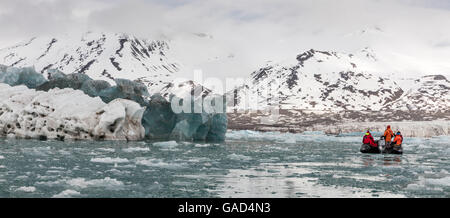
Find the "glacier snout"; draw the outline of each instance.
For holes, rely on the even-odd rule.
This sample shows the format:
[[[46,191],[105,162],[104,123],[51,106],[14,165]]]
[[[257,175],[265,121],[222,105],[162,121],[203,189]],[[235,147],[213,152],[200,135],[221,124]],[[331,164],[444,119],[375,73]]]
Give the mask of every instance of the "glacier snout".
[[[139,140],[145,138],[144,129],[141,123],[142,116],[145,108],[134,102],[123,99],[118,99],[108,104],[101,101],[100,98],[92,98],[80,91],[71,89],[53,89],[48,92],[38,91],[22,86],[18,86],[12,87],[6,84],[0,84],[0,136],[30,139],[57,139],[61,140],[70,139],[77,139],[134,140]]]

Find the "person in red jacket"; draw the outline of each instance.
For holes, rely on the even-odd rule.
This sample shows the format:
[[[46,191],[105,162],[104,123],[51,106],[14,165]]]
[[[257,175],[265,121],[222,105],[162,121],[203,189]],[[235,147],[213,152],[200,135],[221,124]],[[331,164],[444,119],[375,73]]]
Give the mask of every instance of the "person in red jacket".
[[[371,131],[367,131],[367,132],[363,138],[363,143],[366,144],[367,144],[373,147],[378,147],[378,144],[376,144],[374,139],[370,132]]]

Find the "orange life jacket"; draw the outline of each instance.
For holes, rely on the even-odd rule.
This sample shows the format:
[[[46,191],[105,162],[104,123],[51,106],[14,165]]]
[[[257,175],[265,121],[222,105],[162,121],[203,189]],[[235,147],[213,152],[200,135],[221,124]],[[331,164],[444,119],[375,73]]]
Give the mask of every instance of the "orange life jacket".
[[[389,128],[387,129],[386,129],[383,136],[385,137],[385,140],[386,142],[390,142],[392,138],[394,135],[393,131]]]
[[[403,140],[403,137],[401,135],[397,135],[394,139],[394,141],[393,142],[397,144],[395,145],[401,145]]]

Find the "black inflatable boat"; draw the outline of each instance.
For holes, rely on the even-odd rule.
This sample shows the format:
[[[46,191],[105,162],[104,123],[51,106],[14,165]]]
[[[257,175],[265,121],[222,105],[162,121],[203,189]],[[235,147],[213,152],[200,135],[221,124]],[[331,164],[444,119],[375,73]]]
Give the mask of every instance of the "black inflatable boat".
[[[384,139],[374,141],[378,144],[378,147],[373,147],[367,144],[362,144],[360,151],[361,153],[380,154],[380,153],[387,154],[399,154],[399,155],[403,154],[403,151],[402,146],[393,146],[395,145],[386,146]]]

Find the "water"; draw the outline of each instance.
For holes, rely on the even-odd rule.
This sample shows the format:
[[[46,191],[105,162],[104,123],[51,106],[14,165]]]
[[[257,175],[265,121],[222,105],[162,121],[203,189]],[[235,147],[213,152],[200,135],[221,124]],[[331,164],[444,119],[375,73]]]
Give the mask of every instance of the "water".
[[[355,134],[338,137],[327,136],[316,132],[301,134],[261,133],[249,131],[229,132],[227,142],[219,144],[171,142],[96,142],[82,141],[68,142],[0,139],[0,197],[450,197],[450,137],[438,137],[430,139],[413,138],[405,139],[405,152],[404,156],[386,155],[371,155],[359,153],[361,137]]]

